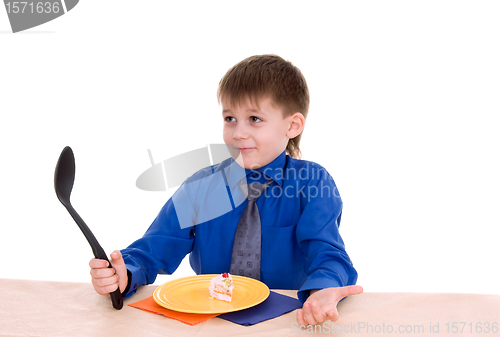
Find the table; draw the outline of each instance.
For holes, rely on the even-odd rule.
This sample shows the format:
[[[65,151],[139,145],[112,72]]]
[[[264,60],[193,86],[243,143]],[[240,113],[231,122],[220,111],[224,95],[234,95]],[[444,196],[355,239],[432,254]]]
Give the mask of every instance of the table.
[[[147,312],[126,305],[151,296],[156,286],[142,286],[136,295],[124,301],[123,310],[114,310],[109,299],[95,293],[90,283],[80,283],[26,280],[0,279],[0,336],[167,336],[274,336],[309,336],[322,335],[345,336],[385,336],[389,335],[416,336],[452,336],[500,336],[500,295],[424,293],[365,293],[347,298],[339,304],[340,319],[335,323],[329,322],[316,326],[300,327],[295,321],[296,311],[291,312],[280,317],[247,327],[241,326],[215,317],[197,325],[191,326],[163,316]],[[275,291],[296,298],[296,291],[284,290]]]

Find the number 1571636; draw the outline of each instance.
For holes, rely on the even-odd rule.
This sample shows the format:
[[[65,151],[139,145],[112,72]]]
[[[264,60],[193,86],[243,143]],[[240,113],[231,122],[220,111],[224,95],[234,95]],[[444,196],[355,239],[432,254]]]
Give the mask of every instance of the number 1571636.
[[[57,1],[53,2],[23,2],[9,1],[4,3],[9,14],[12,13],[16,14],[21,13],[21,14],[26,13],[34,14],[36,13],[40,14],[44,13],[48,14],[49,13],[59,13],[61,9],[59,4]]]

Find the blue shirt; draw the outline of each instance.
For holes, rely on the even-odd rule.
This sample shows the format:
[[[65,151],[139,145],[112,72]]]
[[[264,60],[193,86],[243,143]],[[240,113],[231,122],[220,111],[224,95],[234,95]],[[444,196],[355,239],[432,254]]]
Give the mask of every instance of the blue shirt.
[[[274,289],[297,289],[299,298],[303,303],[307,298],[310,290],[356,284],[357,274],[347,253],[339,231],[342,209],[342,202],[333,179],[323,167],[313,162],[291,158],[284,152],[272,162],[257,170],[244,170],[231,159],[199,171],[185,182],[166,203],[143,237],[121,251],[129,273],[129,289],[123,296],[128,297],[136,291],[139,286],[153,283],[158,273],[172,274],[186,255],[190,253],[189,261],[196,274],[219,274],[229,271],[236,227],[247,203],[242,187],[244,183],[272,181],[269,187],[256,201],[261,217],[262,242],[261,247],[261,281]]]

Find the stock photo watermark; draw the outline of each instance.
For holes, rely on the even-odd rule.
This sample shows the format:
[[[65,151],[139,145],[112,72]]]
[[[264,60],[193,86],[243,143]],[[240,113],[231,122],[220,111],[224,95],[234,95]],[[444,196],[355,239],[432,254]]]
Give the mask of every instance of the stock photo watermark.
[[[4,4],[11,27],[13,33],[23,31],[38,26],[55,19],[65,14],[74,8],[78,4],[79,0],[36,0],[20,1],[4,0]]]
[[[363,334],[375,335],[398,334],[420,334],[425,335],[445,333],[450,334],[469,334],[475,336],[488,333],[499,333],[498,322],[429,322],[429,324],[403,324],[395,325],[382,323],[380,324],[371,324],[368,322],[352,322],[348,324],[335,324],[335,322],[328,321],[321,324],[304,326],[295,322],[291,324],[291,332],[298,334],[320,333],[333,334]]]
[[[136,185],[139,189],[147,191],[167,191],[177,187],[172,199],[181,228],[187,228],[219,217],[233,210],[246,200],[252,184],[247,184],[247,175],[253,181],[273,179],[276,183],[259,193],[257,197],[270,198],[281,199],[296,198],[308,203],[317,198],[323,199],[328,198],[335,202],[341,202],[339,192],[331,177],[322,166],[312,163],[306,163],[298,168],[274,167],[266,167],[258,169],[245,169],[238,163],[239,159],[232,157],[225,144],[209,144],[205,147],[192,150],[159,162],[154,161],[152,152],[148,150],[151,167],[147,169],[137,178]]]
[[[212,165],[219,164],[232,158],[225,144],[208,144],[206,147],[195,149],[167,159],[161,162],[155,163],[151,150],[147,150],[151,164],[151,167],[147,169],[137,178],[136,183],[137,188],[146,191],[166,191],[173,188],[181,186],[187,179],[197,172]],[[336,186],[332,186],[320,181],[320,186],[301,186],[296,182],[294,186],[291,185],[284,187],[277,185],[265,190],[264,197],[300,197],[305,198],[309,201],[314,198],[319,197],[330,197],[341,198]],[[277,180],[292,180],[297,181],[307,179],[319,179],[323,176],[332,181],[333,179],[324,168],[307,165],[298,169],[270,168],[268,167],[261,170],[251,170],[253,178],[256,180],[262,179],[266,176],[272,176]],[[240,180],[244,177],[245,171],[234,162],[230,165],[233,171],[227,172],[224,170],[225,175],[230,174]]]

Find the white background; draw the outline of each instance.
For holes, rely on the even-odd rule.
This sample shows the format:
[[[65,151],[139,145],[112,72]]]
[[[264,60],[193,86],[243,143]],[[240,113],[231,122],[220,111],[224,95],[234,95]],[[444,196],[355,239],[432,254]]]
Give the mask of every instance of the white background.
[[[0,277],[62,281],[90,282],[88,263],[93,254],[81,233],[52,190],[55,164],[63,147],[69,144],[75,152],[77,171],[71,202],[108,252],[125,247],[143,234],[172,192],[145,192],[135,187],[136,178],[151,165],[146,149],[151,149],[156,162],[210,143],[222,143],[222,116],[215,97],[219,80],[229,68],[242,59],[254,54],[275,53],[293,62],[305,74],[311,93],[311,106],[302,142],[303,158],[321,163],[334,177],[345,205],[340,230],[359,275],[358,283],[371,292],[445,292],[500,293],[498,229],[500,225],[499,128],[500,99],[500,2],[494,1],[288,1],[174,1],[82,0],[71,12],[51,22],[18,34],[11,33],[6,11],[0,8],[0,170],[1,188]],[[169,279],[193,274],[186,260],[172,276],[159,276],[157,284]]]

